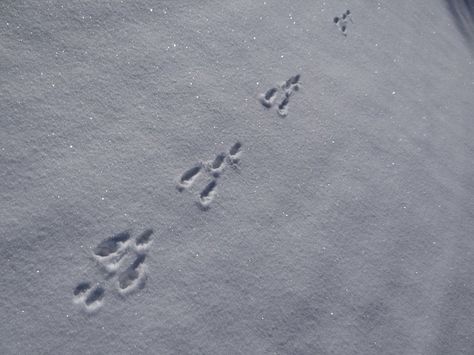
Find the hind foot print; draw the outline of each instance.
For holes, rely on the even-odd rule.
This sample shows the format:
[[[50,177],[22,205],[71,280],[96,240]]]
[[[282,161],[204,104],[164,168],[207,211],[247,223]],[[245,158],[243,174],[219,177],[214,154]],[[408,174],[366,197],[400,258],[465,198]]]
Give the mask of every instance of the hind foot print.
[[[215,197],[216,195],[216,190],[217,182],[216,180],[212,180],[201,192],[199,198],[199,203],[200,207],[204,210],[208,210],[209,206]]]
[[[242,145],[240,142],[236,142],[231,148],[229,151],[228,160],[231,165],[234,165],[239,163],[240,162],[240,158]]]
[[[143,232],[143,233],[136,237],[135,244],[135,249],[137,252],[141,252],[147,250],[151,244],[152,243],[151,238],[153,233],[154,233],[153,229],[148,229]]]
[[[190,188],[195,181],[197,177],[198,177],[202,167],[202,164],[196,166],[191,168],[183,173],[179,180],[177,184],[177,190],[181,192],[185,189],[186,189]]]
[[[110,273],[115,272],[118,268],[122,259],[125,255],[128,249],[129,245],[130,234],[127,230],[104,240],[97,245],[94,249],[94,255],[97,261]]]
[[[277,94],[277,88],[270,88],[265,94],[261,94],[259,97],[259,100],[262,105],[266,108],[270,108],[272,107]]]
[[[217,178],[223,172],[225,165],[225,160],[227,155],[225,153],[221,153],[216,156],[214,160],[207,163],[206,166],[207,171],[213,176]]]
[[[145,254],[139,254],[131,265],[124,271],[119,275],[118,280],[118,289],[119,293],[123,295],[128,294],[137,289],[145,287],[146,280],[145,267],[144,263],[146,256]]]
[[[284,89],[288,89],[292,87],[290,86],[297,85],[299,83],[300,77],[302,75],[298,74],[296,75],[291,77],[286,81],[284,85]]]
[[[102,306],[105,293],[105,289],[100,286],[99,286],[94,289],[88,293],[87,297],[85,299],[84,303],[86,311],[90,313],[96,311]]]
[[[102,242],[98,244],[94,250],[95,255],[102,257],[107,257],[118,253],[125,247],[126,243],[130,238],[130,233],[126,231],[115,235],[102,241]]]

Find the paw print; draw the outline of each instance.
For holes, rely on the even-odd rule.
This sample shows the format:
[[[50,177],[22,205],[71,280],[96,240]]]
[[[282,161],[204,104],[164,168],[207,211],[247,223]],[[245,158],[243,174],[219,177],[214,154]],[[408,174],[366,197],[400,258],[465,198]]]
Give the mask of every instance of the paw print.
[[[179,192],[183,192],[185,190],[190,190],[198,178],[202,175],[207,175],[211,180],[204,187],[199,194],[197,201],[198,205],[202,210],[206,210],[210,208],[210,205],[217,195],[217,181],[227,167],[239,167],[242,145],[240,142],[236,142],[230,149],[228,153],[219,153],[213,160],[201,162],[197,165],[185,171],[177,181],[176,187]]]
[[[284,82],[276,86],[269,89],[263,94],[259,94],[259,101],[265,108],[269,109],[273,107],[276,100],[279,92],[283,93],[282,94],[282,98],[280,102],[277,107],[277,113],[282,117],[286,117],[288,114],[288,109],[290,101],[290,97],[299,90],[301,86],[300,79],[300,74],[291,77]]]
[[[93,256],[102,270],[105,274],[104,280],[93,285],[91,282],[87,281],[80,282],[75,288],[73,292],[73,301],[89,313],[95,312],[101,308],[104,302],[106,289],[104,285],[110,278],[115,285],[116,291],[121,295],[127,295],[138,289],[144,288],[147,280],[146,273],[146,266],[145,262],[148,249],[151,244],[151,238],[153,233],[153,229],[148,229],[132,240],[130,232],[125,231],[103,240],[93,249]]]
[[[341,16],[338,16],[334,17],[333,21],[338,27],[344,36],[347,36],[347,30],[348,22],[349,20],[352,24],[353,23],[350,10],[346,10]]]

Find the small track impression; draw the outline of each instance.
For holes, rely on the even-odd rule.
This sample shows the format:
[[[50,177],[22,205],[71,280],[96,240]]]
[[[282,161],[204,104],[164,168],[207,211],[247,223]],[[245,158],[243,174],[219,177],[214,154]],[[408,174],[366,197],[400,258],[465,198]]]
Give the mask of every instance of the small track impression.
[[[151,237],[153,233],[153,229],[147,229],[141,234],[137,237],[135,243],[135,247],[137,251],[143,251],[147,249],[150,246],[151,242]]]
[[[288,110],[289,98],[287,95],[278,106],[278,111],[277,111],[280,116],[284,117],[288,115]]]
[[[89,307],[92,307],[99,302],[101,302],[103,298],[105,293],[105,289],[99,286],[92,290],[88,293],[85,299],[85,305]]]
[[[86,294],[85,293],[89,291],[91,287],[91,284],[88,282],[80,282],[76,287],[73,293],[75,297],[81,297]]]
[[[278,93],[278,89],[274,87],[273,87],[268,90],[267,90],[265,94],[261,94],[259,97],[259,100],[264,107],[267,108],[271,108],[276,98]]]
[[[212,201],[214,199],[215,193],[215,189],[217,185],[217,181],[216,180],[212,180],[201,192],[200,194],[199,201],[200,206],[204,209],[207,209],[209,205]]]
[[[351,14],[350,10],[346,10],[341,16],[338,16],[334,17],[333,21],[337,26],[344,36],[347,36],[348,21],[352,22],[353,23]]]
[[[297,73],[297,75],[291,77],[284,82],[280,83],[277,87],[273,87],[268,90],[263,94],[259,94],[259,101],[267,110],[273,107],[278,96],[281,91],[281,99],[277,107],[277,112],[279,116],[284,117],[288,116],[288,111],[290,99],[291,96],[298,91],[301,87],[300,79],[301,75]]]
[[[177,190],[181,192],[185,190],[190,190],[197,178],[199,174],[204,174],[212,180],[206,184],[197,196],[197,205],[203,210],[208,210],[210,205],[217,195],[217,183],[218,179],[223,173],[227,167],[238,168],[240,161],[242,146],[242,142],[236,142],[229,150],[227,153],[222,152],[217,154],[214,159],[201,162],[194,167],[187,170],[179,177],[176,186]]]
[[[105,284],[108,279],[113,279],[117,273],[116,291],[121,295],[125,296],[139,289],[144,289],[146,282],[146,266],[145,262],[148,250],[152,242],[153,229],[147,229],[131,241],[130,231],[125,231],[103,240],[93,250],[93,257],[98,263],[101,269],[105,271],[103,283]],[[99,283],[93,286],[91,282],[84,281],[77,284],[73,291],[73,302],[81,306],[88,313],[93,313],[102,307],[104,301],[106,289]],[[132,257],[133,261],[124,262]]]
[[[208,170],[215,178],[219,177],[225,166],[226,153],[219,153],[215,158],[213,162],[208,165]]]
[[[146,254],[138,254],[133,262],[129,267],[119,274],[118,279],[118,289],[121,294],[127,294],[139,288],[143,288],[145,285],[146,278],[144,260],[145,262]]]
[[[121,260],[125,255],[127,251],[129,244],[130,234],[127,230],[116,235],[106,239],[99,243],[94,249],[94,254],[95,258],[107,272],[112,273],[116,271],[120,265]]]
[[[201,170],[202,166],[198,165],[189,169],[182,174],[177,185],[177,190],[182,191],[191,187],[198,176]]]
[[[229,151],[228,159],[231,165],[236,164],[238,164],[240,161],[240,157],[242,145],[240,142],[236,142],[231,148]]]

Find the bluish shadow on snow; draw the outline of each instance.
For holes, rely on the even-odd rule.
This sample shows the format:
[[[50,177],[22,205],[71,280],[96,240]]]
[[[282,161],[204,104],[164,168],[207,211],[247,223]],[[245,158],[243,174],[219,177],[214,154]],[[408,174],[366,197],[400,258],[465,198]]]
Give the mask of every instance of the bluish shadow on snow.
[[[445,0],[446,4],[454,19],[456,25],[463,36],[468,43],[471,48],[474,48],[474,0]]]

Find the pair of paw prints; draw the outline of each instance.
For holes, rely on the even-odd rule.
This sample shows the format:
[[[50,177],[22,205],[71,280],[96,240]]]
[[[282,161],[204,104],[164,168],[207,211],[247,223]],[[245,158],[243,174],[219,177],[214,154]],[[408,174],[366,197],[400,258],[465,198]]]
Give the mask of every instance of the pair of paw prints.
[[[334,17],[333,21],[337,26],[344,36],[347,36],[347,30],[348,22],[349,20],[352,24],[353,23],[350,10],[346,10],[341,16],[338,16]]]
[[[282,83],[275,87],[273,87],[268,90],[263,94],[259,95],[259,101],[265,108],[269,109],[273,107],[278,95],[279,91],[282,91],[283,95],[281,100],[277,107],[277,113],[282,117],[286,117],[288,114],[288,109],[291,96],[301,88],[300,79],[300,74],[296,75],[291,77],[286,81]]]
[[[98,310],[102,306],[105,290],[102,286],[98,285],[92,287],[91,282],[80,282],[76,287],[73,292],[74,296],[74,302],[78,304],[82,304],[86,311],[91,312]]]
[[[105,277],[104,282],[109,279],[113,279],[118,275],[114,283],[116,289],[120,295],[125,296],[138,289],[142,289],[145,285],[146,281],[146,266],[145,262],[153,231],[152,229],[147,229],[133,240],[129,232],[125,231],[104,240],[99,243],[93,250],[93,256],[105,273]],[[105,288],[100,282],[93,285],[90,281],[79,283],[73,291],[74,301],[75,303],[83,306],[86,311],[93,312],[97,310],[102,306],[105,294]]]
[[[190,189],[202,173],[207,174],[211,179],[199,193],[198,202],[199,207],[204,210],[208,210],[209,206],[216,196],[217,192],[217,181],[227,166],[236,167],[240,162],[240,158],[242,145],[240,142],[236,142],[230,149],[228,153],[219,153],[213,160],[202,162],[184,172],[178,180],[176,186],[179,192]]]

